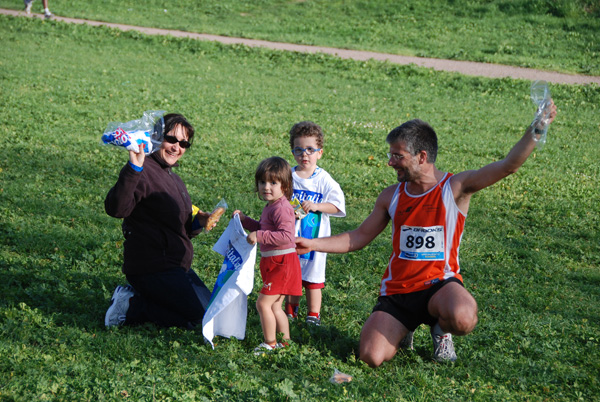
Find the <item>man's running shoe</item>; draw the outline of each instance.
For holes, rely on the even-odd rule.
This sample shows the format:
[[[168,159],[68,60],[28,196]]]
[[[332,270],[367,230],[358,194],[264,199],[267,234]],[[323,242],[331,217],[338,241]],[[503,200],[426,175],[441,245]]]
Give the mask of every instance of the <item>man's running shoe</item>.
[[[437,323],[430,331],[433,342],[434,350],[433,355],[433,359],[441,363],[444,362],[452,362],[456,361],[457,357],[454,347],[451,333],[443,333],[441,329]]]
[[[399,348],[405,350],[414,350],[413,341],[414,336],[414,332],[413,331],[409,331],[404,338],[400,341]]]

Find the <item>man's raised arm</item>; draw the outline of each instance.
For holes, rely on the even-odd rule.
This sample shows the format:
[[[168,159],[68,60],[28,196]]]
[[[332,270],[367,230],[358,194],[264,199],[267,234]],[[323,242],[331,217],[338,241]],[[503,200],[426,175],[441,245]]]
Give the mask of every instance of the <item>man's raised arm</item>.
[[[515,172],[520,168],[534,150],[536,143],[533,138],[534,131],[536,127],[535,123],[528,127],[522,137],[509,152],[505,158],[499,161],[491,163],[477,170],[466,171],[456,174],[451,183],[455,198],[461,210],[465,211],[468,206],[468,199],[472,194],[493,184]],[[556,115],[556,107],[552,99],[546,108],[550,109],[548,124],[552,122]],[[466,208],[460,203],[464,204],[464,198],[467,202]]]

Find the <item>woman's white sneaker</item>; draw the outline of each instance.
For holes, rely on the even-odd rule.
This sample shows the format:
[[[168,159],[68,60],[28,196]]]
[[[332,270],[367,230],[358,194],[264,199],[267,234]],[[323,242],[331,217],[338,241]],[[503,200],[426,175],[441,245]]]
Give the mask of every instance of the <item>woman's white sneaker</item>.
[[[111,304],[106,313],[105,318],[105,326],[107,327],[123,325],[125,321],[127,312],[129,308],[129,299],[134,296],[134,290],[129,286],[117,286],[111,299]]]

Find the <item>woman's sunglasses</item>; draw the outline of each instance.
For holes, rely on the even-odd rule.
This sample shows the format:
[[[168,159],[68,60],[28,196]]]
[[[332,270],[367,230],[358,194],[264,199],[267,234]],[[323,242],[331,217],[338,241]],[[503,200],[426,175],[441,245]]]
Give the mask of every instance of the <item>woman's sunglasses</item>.
[[[178,140],[177,137],[169,135],[165,135],[164,137],[164,141],[169,142],[167,143],[174,144],[179,143],[179,146],[185,149],[190,148],[192,144],[186,140]]]

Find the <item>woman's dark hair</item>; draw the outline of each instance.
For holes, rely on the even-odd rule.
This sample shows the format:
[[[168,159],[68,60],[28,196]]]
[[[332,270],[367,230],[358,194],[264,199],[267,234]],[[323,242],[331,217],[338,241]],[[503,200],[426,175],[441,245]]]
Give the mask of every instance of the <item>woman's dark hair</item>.
[[[281,189],[286,198],[291,201],[293,194],[293,186],[292,171],[288,162],[284,159],[280,157],[272,157],[262,160],[257,168],[255,175],[255,189],[258,193],[258,185],[259,181],[276,181],[281,183]]]
[[[185,131],[187,138],[187,142],[193,143],[194,132],[194,128],[186,119],[183,115],[174,113],[170,113],[165,115],[162,119],[164,123],[163,135],[170,133],[173,129],[179,125],[183,127]],[[156,123],[160,125],[160,121]]]

